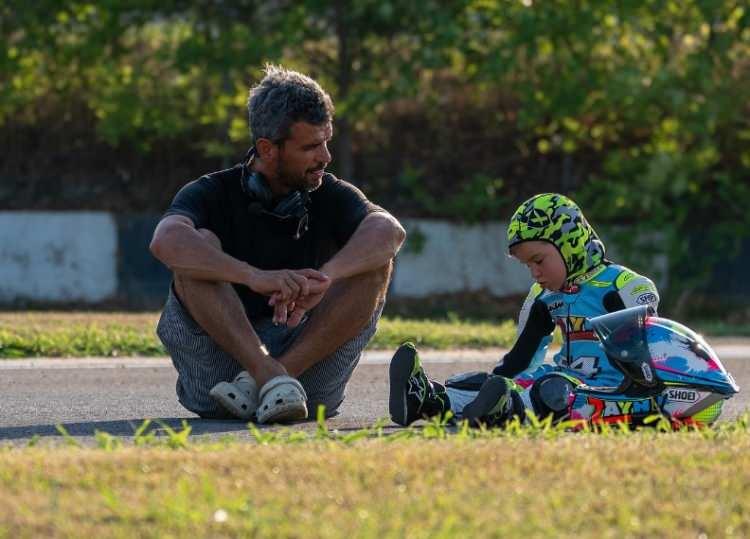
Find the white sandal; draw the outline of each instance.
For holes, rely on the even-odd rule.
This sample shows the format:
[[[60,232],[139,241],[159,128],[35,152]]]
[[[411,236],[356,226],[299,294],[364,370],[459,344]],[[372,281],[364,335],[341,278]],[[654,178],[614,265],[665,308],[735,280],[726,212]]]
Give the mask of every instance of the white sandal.
[[[210,390],[209,395],[224,409],[239,419],[250,420],[256,412],[259,402],[259,394],[256,382],[247,371],[241,371],[232,382],[221,382],[216,385]]]
[[[261,388],[259,396],[260,402],[256,412],[258,423],[273,423],[290,422],[307,418],[306,394],[304,389],[298,380],[286,375],[281,375],[271,379]]]

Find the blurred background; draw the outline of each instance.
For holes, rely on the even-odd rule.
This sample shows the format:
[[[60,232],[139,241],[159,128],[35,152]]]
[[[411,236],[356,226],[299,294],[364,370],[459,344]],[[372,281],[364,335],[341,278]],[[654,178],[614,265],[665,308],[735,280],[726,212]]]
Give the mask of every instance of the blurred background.
[[[392,314],[476,317],[515,316],[530,281],[525,269],[505,255],[504,224],[521,201],[537,192],[558,191],[575,198],[608,244],[613,259],[654,278],[663,290],[663,313],[682,318],[714,318],[742,324],[750,321],[750,10],[744,2],[725,0],[509,0],[329,1],[171,0],[4,1],[0,13],[0,308],[155,309],[163,302],[170,274],[148,254],[148,241],[159,217],[183,183],[240,161],[249,143],[246,107],[248,89],[260,79],[267,61],[310,74],[331,94],[337,107],[331,171],[355,184],[406,224],[410,239],[398,259],[388,311]]]

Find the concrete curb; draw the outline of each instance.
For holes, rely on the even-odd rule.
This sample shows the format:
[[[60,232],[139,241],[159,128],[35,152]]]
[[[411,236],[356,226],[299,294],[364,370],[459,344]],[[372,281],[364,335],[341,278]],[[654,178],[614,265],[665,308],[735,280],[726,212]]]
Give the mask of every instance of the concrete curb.
[[[131,368],[159,368],[172,367],[171,360],[167,357],[123,357],[119,358],[103,357],[84,357],[80,358],[37,358],[0,360],[0,370],[39,369],[85,369],[89,368],[104,369]],[[420,357],[424,363],[449,363],[457,361],[488,362],[496,362],[505,351],[500,349],[490,350],[431,350],[420,352]],[[393,354],[391,350],[374,350],[365,352],[360,364],[388,364]]]

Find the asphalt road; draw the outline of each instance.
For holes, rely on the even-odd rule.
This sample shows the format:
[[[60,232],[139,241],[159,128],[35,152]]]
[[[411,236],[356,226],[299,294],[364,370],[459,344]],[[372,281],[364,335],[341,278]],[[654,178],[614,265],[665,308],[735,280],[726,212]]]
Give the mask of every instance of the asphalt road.
[[[62,425],[69,434],[85,444],[91,444],[96,430],[129,438],[145,418],[158,419],[173,427],[179,427],[185,418],[192,427],[192,436],[216,438],[228,434],[240,439],[250,438],[244,422],[199,419],[178,404],[175,394],[176,373],[167,358],[126,358],[120,359],[85,358],[81,359],[11,360],[0,361],[0,444],[24,445],[36,436],[48,443],[60,443],[64,441],[55,425]],[[347,388],[347,397],[337,416],[328,420],[328,429],[346,431],[371,426],[377,419],[387,417],[388,375],[389,352],[367,352]],[[479,352],[429,352],[421,354],[426,370],[431,377],[441,380],[454,373],[470,370],[488,370],[500,356],[501,351]],[[729,340],[713,346],[741,387],[750,389],[750,343],[745,340]],[[726,403],[722,419],[730,419],[750,408],[748,392],[742,392]],[[313,430],[317,425],[303,421],[292,428]]]

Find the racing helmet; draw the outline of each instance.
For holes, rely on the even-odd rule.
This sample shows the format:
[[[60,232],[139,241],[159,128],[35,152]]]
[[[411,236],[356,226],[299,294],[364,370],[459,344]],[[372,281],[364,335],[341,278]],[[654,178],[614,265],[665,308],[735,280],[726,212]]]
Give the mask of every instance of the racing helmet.
[[[626,378],[640,387],[656,389],[665,386],[691,386],[729,395],[739,392],[739,388],[731,375],[726,370],[715,352],[703,337],[684,325],[669,319],[658,317],[650,306],[637,306],[590,319],[591,325],[612,364],[622,372]]]

